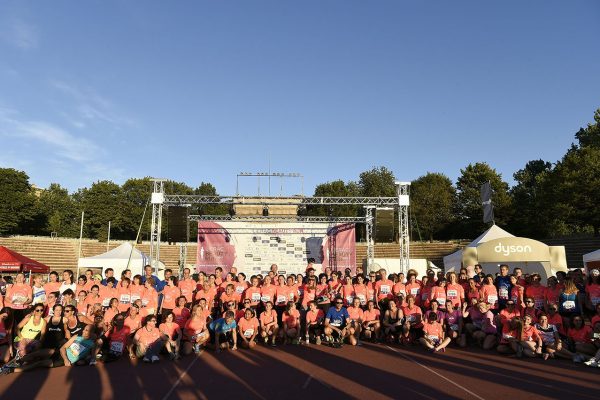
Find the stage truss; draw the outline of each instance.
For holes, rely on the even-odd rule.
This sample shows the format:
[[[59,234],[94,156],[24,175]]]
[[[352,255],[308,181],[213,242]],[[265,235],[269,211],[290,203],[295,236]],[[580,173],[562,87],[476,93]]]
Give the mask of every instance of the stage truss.
[[[302,216],[290,217],[266,216],[193,215],[188,216],[188,221],[232,221],[265,222],[295,222],[345,224],[362,223],[366,224],[367,256],[367,271],[372,267],[374,256],[373,223],[373,210],[378,208],[391,207],[398,209],[400,250],[399,255],[401,271],[406,273],[409,268],[409,245],[410,241],[408,220],[409,192],[410,182],[396,182],[398,197],[307,197],[301,196],[293,197],[257,197],[233,196],[179,195],[175,194],[169,195],[164,194],[164,179],[153,179],[151,234],[150,262],[157,269],[160,252],[162,221],[162,212],[164,207],[175,206],[208,205],[212,204],[231,205],[260,205],[268,207],[270,205],[293,205],[297,206],[318,205],[355,205],[362,206],[365,210],[365,217]],[[180,271],[186,263],[187,251],[186,244],[181,244],[180,255]],[[334,252],[330,247],[330,256],[332,263],[332,267],[336,268],[335,259],[335,239],[330,242]],[[335,238],[335,232],[331,232],[331,237]],[[334,229],[344,229],[343,226]]]

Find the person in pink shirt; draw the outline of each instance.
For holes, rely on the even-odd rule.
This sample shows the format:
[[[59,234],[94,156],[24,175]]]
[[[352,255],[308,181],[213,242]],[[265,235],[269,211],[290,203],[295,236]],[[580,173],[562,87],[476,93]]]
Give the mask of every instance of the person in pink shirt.
[[[323,326],[324,316],[323,310],[318,309],[316,302],[313,300],[308,302],[308,309],[305,316],[305,343],[309,345],[311,338],[317,345],[321,345],[321,339],[320,337],[323,330]]]
[[[363,336],[366,340],[377,341],[380,336],[381,325],[380,320],[380,310],[375,307],[375,303],[372,300],[367,303],[367,309],[363,312],[362,329]]]
[[[341,290],[341,294],[344,301],[344,305],[347,307],[351,306],[353,304],[353,300],[356,296],[353,283],[352,282],[352,277],[348,276],[344,277],[345,283],[342,287]]]
[[[163,296],[161,304],[161,314],[165,315],[173,310],[176,306],[176,301],[181,295],[181,291],[177,284],[177,278],[174,276],[170,276],[167,280],[167,284],[162,290],[162,294]]]
[[[176,306],[173,310],[174,320],[180,327],[182,330],[185,326],[185,324],[190,317],[191,313],[188,307],[186,307],[187,301],[187,297],[183,296],[178,297],[176,301]]]
[[[420,307],[416,305],[415,298],[413,295],[408,295],[406,300],[408,305],[402,308],[403,314],[405,318],[405,323],[409,330],[410,335],[408,340],[415,340],[421,337],[422,335],[423,318],[422,311]]]
[[[292,344],[299,344],[301,331],[300,326],[300,312],[296,309],[296,305],[293,301],[289,301],[286,306],[286,310],[284,312],[282,316],[282,322],[283,330],[280,331],[283,338],[283,343],[286,344],[290,342],[290,340]]]
[[[259,321],[255,316],[253,308],[246,308],[244,313],[244,317],[239,320],[237,324],[239,341],[242,348],[253,349],[256,345],[256,340],[259,330]]]
[[[364,313],[360,306],[360,299],[354,296],[353,301],[351,306],[347,308],[348,313],[350,317],[349,326],[349,343],[354,346],[358,345],[360,337],[363,318]]]
[[[455,340],[457,344],[461,347],[466,347],[467,343],[466,335],[464,332],[464,326],[461,309],[455,309],[452,300],[448,299],[446,303],[446,309],[444,325],[445,325],[447,334],[445,335],[451,340]]]
[[[452,302],[454,308],[460,310],[463,302],[465,301],[465,294],[463,286],[458,283],[457,277],[456,273],[452,272],[448,274],[448,279],[449,281],[446,286],[446,298]]]
[[[443,351],[451,341],[451,339],[445,336],[444,327],[437,321],[437,314],[433,313],[430,313],[422,328],[423,332],[423,336],[418,340],[422,345],[433,352]]]
[[[177,284],[180,290],[182,295],[186,298],[186,307],[190,308],[193,300],[193,295],[196,289],[197,285],[196,281],[191,277],[191,272],[190,268],[184,268],[183,272],[183,276],[181,280]]]
[[[531,358],[542,355],[542,339],[536,327],[532,323],[532,319],[530,315],[525,315],[523,318],[523,325],[520,344],[521,348],[518,349],[517,354],[518,358],[522,353]]]
[[[498,310],[498,292],[496,287],[494,284],[494,277],[489,274],[484,277],[482,286],[480,288],[480,299],[489,305],[490,310]]]
[[[431,301],[436,300],[440,309],[444,309],[446,302],[446,286],[447,280],[442,278],[437,281],[437,285],[432,287],[429,299]]]
[[[541,278],[539,274],[535,273],[531,275],[531,284],[526,288],[525,293],[526,296],[534,299],[535,308],[538,310],[543,310],[545,303],[545,295],[546,287],[541,284]]]
[[[165,348],[168,353],[171,360],[175,360],[180,358],[179,352],[182,335],[182,331],[180,326],[176,323],[174,319],[174,315],[172,311],[168,311],[163,314],[163,320],[164,322],[159,325],[159,330],[163,336],[165,343]]]

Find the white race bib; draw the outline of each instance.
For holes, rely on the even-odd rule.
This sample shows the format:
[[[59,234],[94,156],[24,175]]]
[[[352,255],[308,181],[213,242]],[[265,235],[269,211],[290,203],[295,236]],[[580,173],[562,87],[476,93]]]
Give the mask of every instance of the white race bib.
[[[544,300],[542,299],[535,299],[535,308],[538,309],[542,309],[544,305]]]
[[[121,342],[114,341],[116,342],[110,342],[110,350],[111,352],[120,354],[123,352],[124,344]]]
[[[76,357],[78,357],[80,353],[84,350],[83,346],[76,342],[73,342],[70,347],[72,354]]]
[[[448,290],[447,293],[447,297],[450,298],[454,299],[458,298],[458,294],[457,290]]]
[[[434,342],[435,342],[439,341],[439,337],[435,335],[427,335],[428,339]]]
[[[459,325],[457,324],[451,324],[450,327],[451,330],[454,331],[458,331],[459,329]]]
[[[600,303],[600,297],[591,297],[591,302],[594,306],[594,307],[598,304]]]
[[[354,297],[355,296],[348,295],[350,296],[346,296],[346,301],[349,303],[347,304],[352,304]]]
[[[446,302],[446,298],[438,298],[436,299],[439,305],[443,307],[445,307]]]
[[[107,299],[103,299],[102,304],[103,307],[109,307],[111,298],[105,298]]]
[[[271,301],[271,297],[264,295],[260,297],[261,301],[265,303]]]
[[[493,305],[497,302],[498,298],[498,296],[494,295],[488,295],[487,298],[487,303]]]
[[[388,285],[381,285],[380,288],[380,293],[386,295],[390,293],[390,286]]]
[[[363,294],[359,294],[356,296],[360,299],[361,305],[367,304],[366,303],[366,299],[364,295]]]
[[[420,289],[417,287],[413,288],[412,287],[410,291],[411,295],[416,296],[419,294]]]
[[[287,298],[285,296],[279,295],[277,296],[277,300],[276,302],[278,305],[284,303],[288,302],[287,301]]]
[[[136,300],[140,299],[140,296],[138,295],[133,294],[135,295],[131,295],[130,301],[132,302],[130,303],[134,303]]]
[[[129,304],[130,302],[131,296],[127,294],[122,294],[120,297],[120,303],[123,304]]]
[[[508,289],[504,287],[501,287],[499,290],[499,297],[502,299],[508,299],[509,296]]]
[[[238,286],[235,288],[235,292],[239,294],[242,294],[244,290],[244,287],[240,286]]]
[[[252,336],[254,333],[254,329],[250,328],[251,329],[246,329],[244,332],[244,336],[248,338]]]
[[[567,301],[563,302],[563,308],[566,310],[571,310],[575,309],[576,306],[575,301]]]
[[[261,298],[260,293],[256,292],[253,292],[251,296],[251,300],[254,302],[257,302],[261,300]]]

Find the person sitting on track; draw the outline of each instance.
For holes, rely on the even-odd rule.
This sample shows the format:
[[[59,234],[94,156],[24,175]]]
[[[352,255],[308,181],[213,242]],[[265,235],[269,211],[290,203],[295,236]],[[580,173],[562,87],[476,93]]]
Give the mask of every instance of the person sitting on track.
[[[549,317],[545,314],[540,314],[539,321],[535,326],[542,340],[542,355],[543,359],[553,358],[558,355],[568,359],[572,358],[572,353],[565,354],[562,341],[557,328],[555,325],[549,323]]]
[[[46,330],[46,322],[42,316],[46,307],[41,304],[35,306],[33,312],[23,318],[16,328],[16,336],[15,341],[17,349],[17,355],[21,357],[40,349]]]
[[[237,324],[235,321],[235,313],[232,311],[227,311],[224,318],[220,318],[210,323],[209,328],[211,336],[211,341],[214,345],[217,353],[221,352],[222,349],[226,349],[237,350]]]
[[[321,334],[323,329],[323,325],[324,315],[323,310],[317,308],[317,303],[313,300],[308,302],[308,310],[305,316],[305,330],[306,344],[310,344],[311,336],[317,345],[321,345]]]
[[[165,338],[161,334],[157,326],[157,317],[153,314],[146,317],[144,326],[138,330],[134,336],[135,353],[138,358],[142,358],[144,362],[150,363],[155,363],[160,361],[159,355],[160,351],[164,345]]]
[[[542,355],[542,339],[539,333],[536,328],[532,323],[533,321],[531,315],[526,314],[523,318],[523,325],[521,339],[520,344],[522,348],[517,352],[517,357],[521,357],[523,353],[527,356],[532,358],[538,355]]]
[[[384,338],[387,342],[392,343],[399,341],[399,340],[402,335],[404,327],[405,319],[404,315],[401,309],[399,309],[394,300],[387,301],[387,309],[384,314],[383,321],[383,326]]]
[[[327,342],[336,346],[341,346],[344,340],[348,335],[348,331],[347,327],[349,318],[350,318],[347,309],[343,305],[343,300],[339,297],[334,300],[334,307],[331,307],[328,311],[325,318],[324,329],[325,338]]]
[[[420,343],[432,352],[444,351],[445,347],[451,342],[450,338],[445,336],[443,325],[438,321],[438,317],[436,313],[430,313],[423,325],[423,336],[419,340]]]
[[[93,353],[95,342],[92,335],[93,326],[89,324],[82,329],[81,335],[73,336],[61,347],[60,352],[65,366],[69,367],[73,365],[87,365]]]
[[[124,324],[125,316],[121,313],[114,315],[109,328],[101,337],[96,340],[96,346],[90,364],[94,365],[101,351],[101,360],[106,363],[118,360],[127,350],[127,346],[130,340],[131,333],[131,329]]]
[[[238,330],[240,346],[246,349],[253,349],[256,345],[256,338],[258,334],[259,330],[259,322],[255,315],[253,308],[246,308],[244,313],[244,317],[238,321]]]
[[[375,302],[371,300],[367,302],[367,309],[363,313],[362,322],[362,326],[361,330],[364,338],[371,341],[375,342],[379,339],[380,335],[381,328],[380,315],[380,311],[375,306]]]
[[[466,347],[466,336],[464,332],[464,327],[462,315],[461,311],[458,309],[454,309],[454,305],[452,300],[448,299],[446,302],[445,323],[444,324],[446,328],[447,337],[454,341],[461,347]]]
[[[7,363],[14,355],[13,340],[12,332],[13,328],[13,318],[12,311],[9,307],[5,307],[0,310],[0,347],[7,347],[3,354],[0,352],[2,358],[1,359],[3,364]]]
[[[183,343],[182,350],[184,355],[188,355],[192,353],[199,354],[202,348],[210,338],[210,335],[207,326],[207,318],[208,310],[203,309],[201,304],[198,304],[192,307],[191,317],[187,320],[183,330]],[[201,303],[205,303],[205,299],[201,299]]]
[[[277,313],[273,308],[273,304],[270,300],[265,303],[265,310],[261,313],[259,318],[260,322],[260,328],[261,336],[266,344],[271,340],[271,346],[276,347],[276,340],[279,330],[279,326],[277,322]]]
[[[159,329],[161,333],[165,339],[165,348],[169,355],[169,358],[174,361],[180,358],[179,353],[182,335],[182,331],[179,325],[175,321],[175,317],[173,311],[163,311],[162,316],[164,322],[160,324]]]
[[[482,301],[471,307],[462,315],[465,317],[465,315],[470,316],[471,322],[466,325],[466,329],[479,346],[486,350],[492,349],[496,344],[497,340],[496,335],[498,331],[494,322],[495,318],[487,303]]]
[[[501,354],[515,354],[521,351],[520,348],[522,349],[520,343],[522,335],[522,330],[523,326],[522,321],[520,317],[514,317],[502,325],[502,330],[499,344],[497,347],[497,351]]]
[[[293,344],[299,344],[300,336],[301,332],[300,325],[300,314],[296,307],[296,305],[293,301],[289,301],[286,306],[286,310],[282,316],[282,323],[283,329],[280,334],[282,335],[284,344],[287,344],[289,340]]]
[[[350,317],[349,324],[349,343],[354,346],[360,345],[360,340],[361,330],[363,318],[364,313],[360,306],[361,302],[360,298],[354,296],[351,306],[347,308],[348,313]]]
[[[423,317],[421,308],[416,304],[416,297],[412,294],[407,296],[406,300],[407,306],[403,307],[403,313],[406,319],[405,322],[409,331],[409,335],[404,337],[409,340],[408,342],[413,341],[421,337],[422,335]],[[405,338],[405,342],[407,342]]]

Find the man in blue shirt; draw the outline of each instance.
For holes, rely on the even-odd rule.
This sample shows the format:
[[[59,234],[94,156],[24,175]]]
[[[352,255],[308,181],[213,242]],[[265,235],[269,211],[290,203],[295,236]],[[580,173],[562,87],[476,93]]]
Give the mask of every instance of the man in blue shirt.
[[[498,295],[498,303],[500,309],[505,309],[507,300],[511,297],[511,291],[512,287],[508,273],[509,269],[508,265],[502,264],[500,267],[500,275],[497,276],[495,280],[495,285],[497,289]]]
[[[331,343],[336,347],[340,347],[344,340],[348,336],[347,323],[350,318],[348,311],[343,305],[343,299],[338,297],[334,302],[335,307],[329,308],[325,318],[325,326],[324,330],[326,342]]]
[[[114,270],[111,268],[107,268],[105,271],[105,280],[104,278],[101,282],[102,285],[107,286],[108,284],[108,279],[112,277],[115,279],[115,282],[118,283],[118,279],[114,278]]]
[[[152,277],[154,281],[154,285],[153,288],[159,293],[162,289],[162,282],[158,277],[158,276],[152,274],[153,270],[153,267],[147,264],[144,268],[144,274],[141,278],[141,281],[142,285],[145,284],[147,278],[148,278]]]
[[[237,334],[236,332],[237,324],[235,320],[235,315],[233,311],[227,311],[224,318],[220,318],[211,322],[209,325],[209,329],[211,334],[211,343],[215,343],[215,348],[217,352],[230,347],[232,351],[237,349]]]

